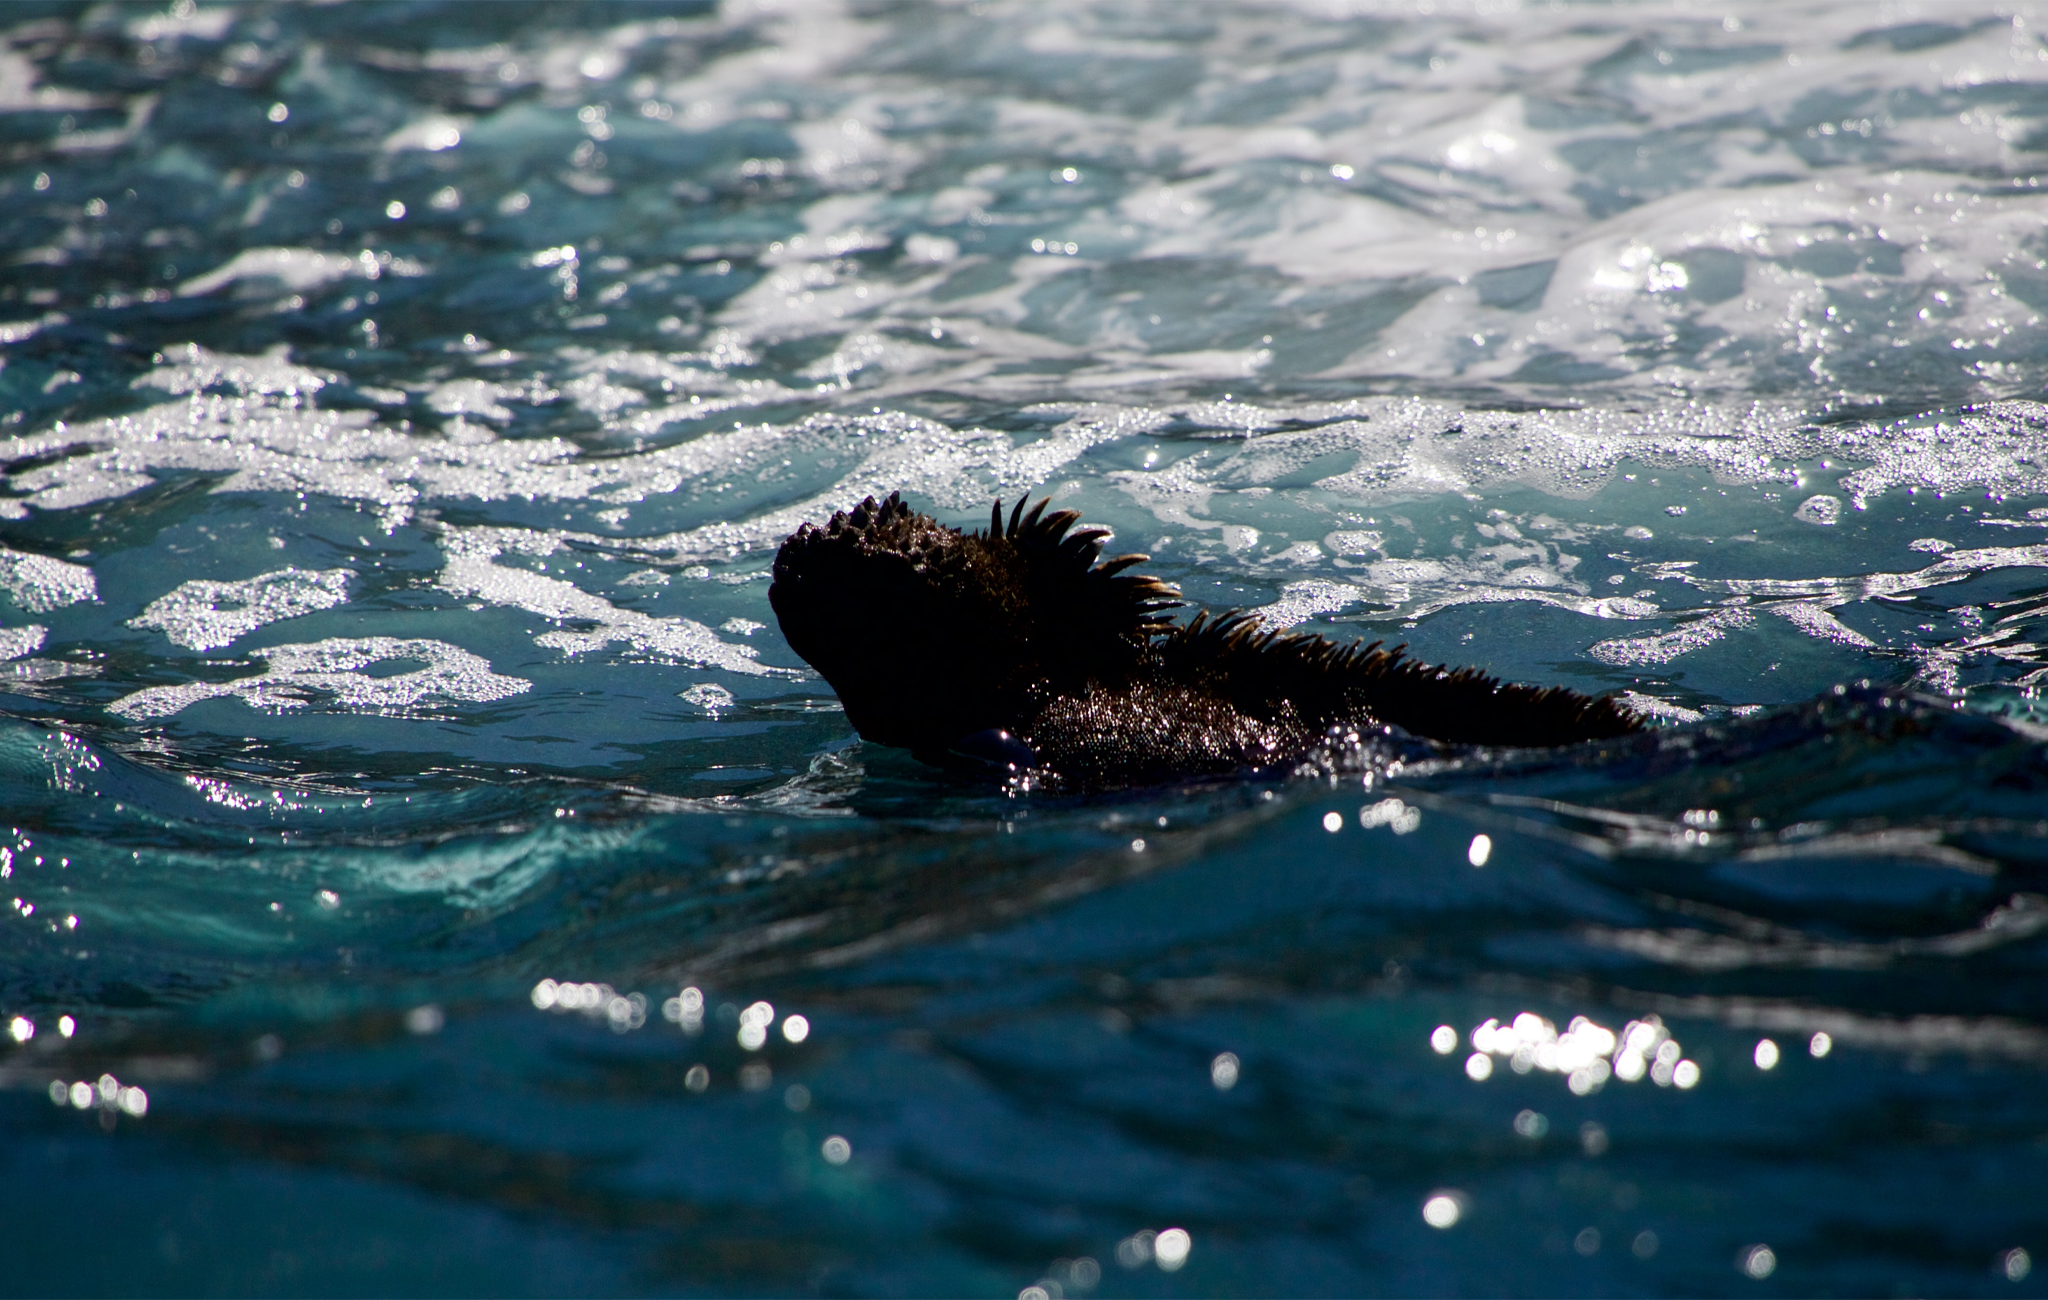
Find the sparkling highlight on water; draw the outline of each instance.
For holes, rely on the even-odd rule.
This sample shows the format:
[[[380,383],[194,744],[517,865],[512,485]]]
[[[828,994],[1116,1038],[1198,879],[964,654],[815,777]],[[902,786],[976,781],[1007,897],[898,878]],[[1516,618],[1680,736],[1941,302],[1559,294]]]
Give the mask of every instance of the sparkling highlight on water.
[[[1579,1097],[1599,1092],[1611,1078],[1634,1084],[1647,1076],[1657,1086],[1690,1090],[1701,1080],[1698,1064],[1682,1057],[1682,1048],[1655,1015],[1629,1021],[1618,1033],[1583,1016],[1575,1016],[1561,1034],[1550,1020],[1532,1012],[1521,1012],[1505,1023],[1495,1017],[1472,1029],[1468,1038],[1474,1050],[1464,1063],[1465,1074],[1476,1083],[1493,1077],[1496,1059],[1504,1059],[1515,1074],[1543,1072],[1563,1075],[1569,1090]],[[1430,1036],[1431,1049],[1441,1056],[1455,1049],[1457,1038],[1450,1026],[1439,1026]],[[1770,1063],[1776,1065],[1776,1047],[1771,1044]],[[1758,1065],[1763,1068],[1763,1047],[1758,1045]]]
[[[1240,1078],[1241,1063],[1238,1057],[1232,1052],[1224,1052],[1217,1055],[1210,1064],[1210,1076],[1212,1084],[1218,1091],[1228,1091],[1235,1087]]]

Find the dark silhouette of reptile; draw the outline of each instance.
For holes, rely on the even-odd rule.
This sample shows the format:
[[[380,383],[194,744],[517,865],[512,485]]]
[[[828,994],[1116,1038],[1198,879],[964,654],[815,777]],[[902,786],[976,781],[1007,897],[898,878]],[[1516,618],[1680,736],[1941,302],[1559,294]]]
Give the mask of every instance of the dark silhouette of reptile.
[[[905,748],[934,765],[989,765],[1060,789],[1097,790],[1246,771],[1290,770],[1320,748],[1391,726],[1434,741],[1489,746],[1556,746],[1638,732],[1644,724],[1611,699],[1500,682],[1476,670],[1427,666],[1376,644],[1339,646],[1317,636],[1266,631],[1252,614],[1236,611],[1175,624],[1165,612],[1180,605],[1177,589],[1129,569],[1150,557],[1129,554],[1098,562],[1106,529],[1073,527],[1080,515],[1017,502],[1005,527],[998,499],[987,532],[964,533],[914,511],[893,495],[799,528],[778,550],[769,596],[790,646],[828,680],[863,739]]]

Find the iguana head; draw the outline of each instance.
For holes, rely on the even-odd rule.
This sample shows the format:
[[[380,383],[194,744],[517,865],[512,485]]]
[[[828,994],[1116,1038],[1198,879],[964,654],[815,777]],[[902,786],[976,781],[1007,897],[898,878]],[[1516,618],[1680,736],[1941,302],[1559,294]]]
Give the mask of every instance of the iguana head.
[[[968,737],[991,730],[1017,730],[1038,700],[1085,689],[1091,681],[1116,682],[1133,669],[1154,637],[1169,626],[1164,611],[1178,604],[1173,589],[1154,579],[1121,572],[1148,557],[1130,554],[1098,563],[1106,529],[1072,529],[1080,516],[1071,510],[1045,514],[1046,501],[1026,513],[1020,499],[1005,525],[998,500],[987,532],[962,533],[912,509],[894,494],[878,504],[872,497],[821,525],[805,524],[783,544],[774,563],[770,600],[790,646],[828,680],[863,738],[931,755],[943,754]]]

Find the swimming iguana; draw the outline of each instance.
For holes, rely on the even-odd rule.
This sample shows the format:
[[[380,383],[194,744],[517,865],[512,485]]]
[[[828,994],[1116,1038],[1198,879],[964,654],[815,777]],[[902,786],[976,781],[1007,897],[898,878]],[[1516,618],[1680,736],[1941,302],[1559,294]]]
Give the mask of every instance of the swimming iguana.
[[[1107,530],[1075,527],[1079,513],[1017,503],[1005,524],[998,499],[987,532],[961,532],[913,510],[894,495],[798,528],[777,553],[769,596],[789,644],[833,686],[859,735],[941,765],[985,764],[1065,789],[1100,789],[1243,771],[1290,770],[1319,748],[1389,726],[1435,741],[1488,746],[1555,746],[1634,733],[1644,725],[1613,699],[1504,683],[1477,670],[1428,666],[1377,644],[1337,645],[1317,635],[1271,631],[1242,610],[1175,623],[1166,612],[1182,604],[1175,588],[1133,570],[1147,555],[1099,558]]]

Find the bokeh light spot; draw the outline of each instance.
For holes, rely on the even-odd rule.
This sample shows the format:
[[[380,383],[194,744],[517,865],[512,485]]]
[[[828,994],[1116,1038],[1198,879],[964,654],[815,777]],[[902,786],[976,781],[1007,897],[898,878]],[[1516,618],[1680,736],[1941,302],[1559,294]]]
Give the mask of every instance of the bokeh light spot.
[[[1778,1262],[1775,1252],[1768,1245],[1758,1244],[1746,1248],[1739,1257],[1739,1269],[1752,1279],[1761,1280],[1769,1277],[1775,1272]]]
[[[1234,1053],[1225,1051],[1213,1058],[1210,1068],[1210,1076],[1213,1086],[1220,1091],[1228,1091],[1236,1085],[1240,1076],[1240,1060]]]
[[[1159,1267],[1164,1271],[1171,1272],[1179,1270],[1186,1262],[1191,1250],[1191,1235],[1183,1228],[1171,1227],[1159,1233],[1153,1244],[1153,1251]]]

